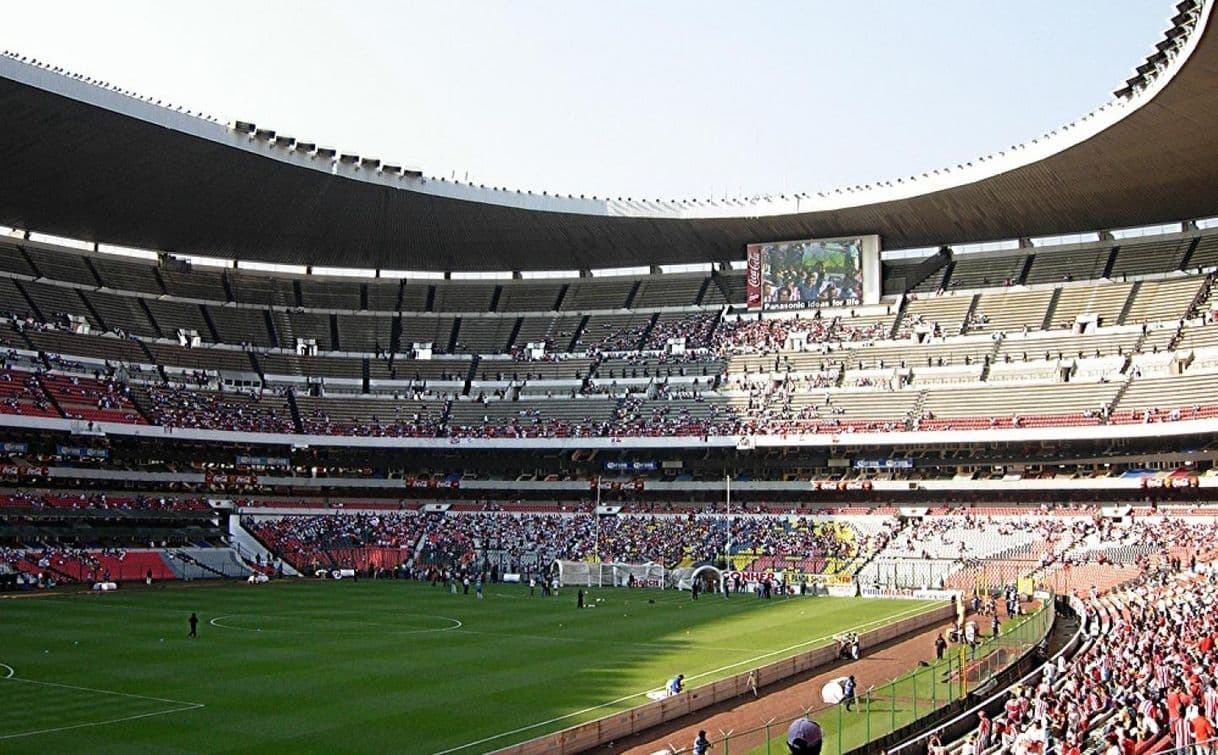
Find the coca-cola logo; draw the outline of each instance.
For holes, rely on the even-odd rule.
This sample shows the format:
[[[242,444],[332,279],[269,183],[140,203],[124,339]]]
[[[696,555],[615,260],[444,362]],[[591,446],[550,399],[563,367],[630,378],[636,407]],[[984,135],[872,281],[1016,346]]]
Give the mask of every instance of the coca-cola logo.
[[[747,251],[747,273],[746,282],[747,306],[751,308],[759,308],[762,304],[762,261],[760,248],[750,246]]]
[[[749,248],[748,252],[747,267],[747,285],[760,287],[762,266],[760,249],[754,248]]]

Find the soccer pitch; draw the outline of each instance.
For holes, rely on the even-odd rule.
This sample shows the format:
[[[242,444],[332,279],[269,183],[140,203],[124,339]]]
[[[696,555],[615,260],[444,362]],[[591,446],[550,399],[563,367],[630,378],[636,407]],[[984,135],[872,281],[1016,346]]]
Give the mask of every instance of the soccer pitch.
[[[576,589],[565,588],[557,598],[530,597],[527,586],[487,584],[485,600],[415,583],[367,580],[132,589],[111,593],[0,600],[0,749],[6,752],[181,753],[227,751],[481,753],[644,703],[646,694],[680,672],[693,687],[831,642],[831,635],[852,628],[871,628],[927,609],[934,603],[846,598],[733,599],[649,590],[591,589],[585,599],[594,608],[576,609]],[[200,616],[198,639],[187,638],[190,612]]]

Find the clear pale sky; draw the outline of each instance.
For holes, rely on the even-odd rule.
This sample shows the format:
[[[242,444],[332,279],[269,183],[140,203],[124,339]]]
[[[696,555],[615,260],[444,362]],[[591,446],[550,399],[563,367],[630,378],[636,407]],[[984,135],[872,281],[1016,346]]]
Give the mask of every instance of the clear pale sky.
[[[62,2],[44,1],[5,5],[0,47],[229,121],[248,120],[292,136],[383,160],[420,166],[428,175],[465,178],[488,186],[663,199],[819,190],[901,176],[965,161],[1038,136],[1104,103],[1160,39],[1174,8],[1173,0],[854,0],[787,2],[676,0],[457,2]]]

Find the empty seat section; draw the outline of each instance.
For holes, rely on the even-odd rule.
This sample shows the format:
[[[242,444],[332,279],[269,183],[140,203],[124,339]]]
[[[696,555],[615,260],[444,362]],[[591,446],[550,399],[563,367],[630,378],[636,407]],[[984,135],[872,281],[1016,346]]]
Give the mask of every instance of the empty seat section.
[[[153,264],[122,260],[101,256],[96,256],[90,259],[104,285],[113,289],[138,292],[158,296],[165,294],[157,277],[156,268]]]
[[[991,353],[995,345],[990,338],[968,338],[944,342],[938,338],[927,343],[915,344],[911,342],[883,341],[862,348],[844,349],[826,355],[853,369],[908,367],[935,367],[983,363],[985,356]]]
[[[391,344],[392,318],[387,316],[340,315],[337,318],[340,343],[337,350],[351,352],[375,353],[377,350],[388,351]]]
[[[89,287],[96,287],[100,284],[89,269],[80,255],[70,253],[48,252],[32,247],[27,247],[26,251],[41,275],[51,280],[76,283]]]
[[[1005,383],[965,388],[929,390],[922,409],[926,414],[920,422],[919,429],[978,429],[992,427],[1033,427],[1054,424],[1098,424],[1100,408],[1112,401],[1119,387],[1119,383],[1096,383],[1016,384]]]
[[[400,311],[407,312],[421,312],[426,311],[428,297],[428,293],[431,288],[430,284],[414,282],[409,282],[402,288],[401,303]]]
[[[224,288],[222,271],[201,266],[195,266],[189,273],[167,269],[161,270],[161,278],[168,294],[176,297],[221,302],[229,300]]]
[[[1057,283],[1068,280],[1081,280],[1101,278],[1112,248],[1110,244],[1102,247],[1041,252],[1035,254],[1026,282],[1030,284],[1047,283]]]
[[[26,261],[20,250],[13,246],[5,245],[0,244],[0,271],[4,271],[21,275],[33,276],[35,273]]]
[[[319,309],[350,310],[360,310],[360,286],[358,282],[332,280],[316,280],[300,279],[301,302],[302,306]]]
[[[524,317],[514,345],[518,349],[526,347],[530,343],[545,343],[548,350],[555,351],[567,351],[582,319],[580,316],[535,317]]]
[[[447,353],[453,329],[453,319],[449,317],[411,317],[403,314],[400,353],[409,353],[415,343],[432,343],[434,353]]]
[[[208,305],[207,310],[218,333],[220,342],[233,345],[248,344],[261,347],[274,347],[266,324],[264,309],[240,309],[230,306]]]
[[[949,288],[962,288],[967,289],[985,287],[993,287],[1016,282],[1024,266],[1027,257],[1025,253],[1007,254],[993,256],[984,254],[957,254],[954,259],[955,264],[948,284]]]
[[[554,310],[562,284],[558,282],[504,282],[497,310],[501,312],[544,312]]]
[[[1067,331],[1032,333],[1025,337],[1020,334],[1008,334],[1001,344],[998,353],[998,361],[1005,361],[1008,357],[1013,361],[1046,360],[1131,354],[1140,334],[1135,327],[1117,330],[1103,330],[1089,335],[1080,335]]]
[[[1218,266],[1218,234],[1210,234],[1201,236],[1188,263],[1189,269],[1208,268]]]
[[[1203,279],[1196,277],[1189,277],[1180,279],[1143,281],[1135,295],[1126,317],[1126,323],[1137,323],[1172,320],[1185,317],[1199,290]]]
[[[458,313],[465,312],[489,312],[496,284],[483,283],[443,282],[436,284],[433,311]]]
[[[688,377],[717,376],[723,372],[725,364],[722,360],[712,357],[701,360],[678,360],[670,361],[662,357],[646,357],[644,358],[606,358],[598,365],[595,375],[598,380],[632,379],[656,377]]]
[[[293,307],[297,306],[292,280],[251,273],[229,272],[229,280],[234,299],[238,302],[263,306],[278,306]]]
[[[1125,283],[1109,284],[1102,283],[1091,285],[1066,287],[1062,289],[1053,317],[1053,328],[1072,328],[1080,316],[1089,315],[1097,315],[1101,326],[1115,325],[1128,297],[1132,284]]]
[[[367,309],[374,311],[387,312],[393,312],[397,310],[400,284],[396,282],[368,282],[367,287]]]
[[[1030,330],[1039,330],[1043,323],[1047,308],[1053,294],[1053,290],[1036,290],[1034,291],[1017,291],[983,292],[975,313],[980,318],[984,317],[984,324],[970,326],[971,330],[981,330],[989,333],[1018,331],[1026,327]]]
[[[44,318],[52,320],[58,316],[67,315],[76,315],[84,317],[92,327],[99,329],[103,327],[88,310],[76,289],[34,282],[23,282],[22,284]]]
[[[643,279],[632,306],[638,308],[694,305],[705,280],[705,276],[673,275],[657,275]]]
[[[1127,240],[1121,241],[1112,270],[1112,276],[1135,275],[1169,271],[1178,269],[1185,253],[1192,242],[1192,237],[1149,241],[1142,242]]]
[[[124,338],[100,335],[80,335],[59,331],[30,331],[26,333],[37,349],[45,352],[119,362],[147,363],[151,361],[137,342]]]
[[[313,340],[318,350],[336,350],[336,345],[332,343],[330,321],[330,315],[321,313],[292,311],[285,313],[275,313],[277,320],[284,316],[290,324],[289,330],[295,339],[302,339]],[[280,348],[294,348],[296,342],[284,343],[281,336]]]
[[[635,279],[581,279],[572,283],[562,304],[563,311],[620,309],[625,307],[628,295],[635,285]]]
[[[593,360],[589,358],[574,358],[550,360],[518,360],[502,358],[503,359],[484,359],[479,364],[476,378],[483,381],[526,380],[565,381],[576,383],[589,376]]]
[[[83,292],[79,294],[89,301],[110,329],[121,329],[127,333],[154,338],[158,334],[144,311],[139,300],[134,297],[96,292]]]
[[[459,353],[482,354],[500,354],[507,352],[517,318],[509,317],[483,318],[473,317],[463,317],[460,323],[455,351]]]
[[[913,330],[920,326],[937,326],[942,336],[956,335],[960,333],[967,314],[972,302],[972,294],[951,295],[947,294],[936,296],[923,296],[910,300],[906,307],[905,321],[902,326],[904,330]]]
[[[703,299],[703,305],[714,305],[723,304],[744,305],[746,301],[746,281],[743,273],[738,274],[732,273],[712,276],[712,280]]]
[[[148,347],[156,359],[157,363],[170,367],[177,367],[192,370],[222,370],[231,372],[254,373],[254,369],[246,352],[231,349],[197,348],[187,348],[151,342]]]
[[[194,331],[203,341],[214,341],[211,331],[201,313],[199,305],[163,300],[148,300],[147,304],[163,335],[169,338],[174,338],[179,330]]]
[[[465,380],[470,368],[469,358],[453,359],[449,358],[429,360],[420,360],[398,357],[394,359],[391,367],[383,360],[373,360],[369,363],[373,379],[388,379],[400,381],[444,381],[449,382]]]
[[[258,356],[265,375],[342,378],[353,380],[361,380],[363,375],[363,360],[358,358],[314,357],[284,354],[267,354]]]
[[[1112,422],[1138,422],[1146,420],[1148,410],[1152,421],[1161,421],[1172,418],[1172,411],[1176,410],[1178,419],[1212,418],[1218,416],[1218,373],[1186,374],[1170,377],[1136,378],[1131,382],[1113,412]]]
[[[8,278],[0,277],[0,309],[5,313],[22,317],[34,315],[28,302],[18,289],[15,282]]]
[[[1183,329],[1181,339],[1177,347],[1177,351],[1184,351],[1192,349],[1218,349],[1218,325],[1208,325],[1206,326],[1189,326]]]

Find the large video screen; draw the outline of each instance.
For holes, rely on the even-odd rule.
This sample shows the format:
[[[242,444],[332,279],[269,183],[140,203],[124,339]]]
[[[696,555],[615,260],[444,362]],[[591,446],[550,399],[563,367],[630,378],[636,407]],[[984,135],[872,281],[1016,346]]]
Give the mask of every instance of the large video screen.
[[[747,302],[750,309],[783,310],[833,306],[852,306],[873,300],[868,282],[872,259],[878,273],[878,238],[861,237],[752,244],[747,246]]]

